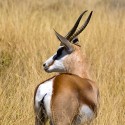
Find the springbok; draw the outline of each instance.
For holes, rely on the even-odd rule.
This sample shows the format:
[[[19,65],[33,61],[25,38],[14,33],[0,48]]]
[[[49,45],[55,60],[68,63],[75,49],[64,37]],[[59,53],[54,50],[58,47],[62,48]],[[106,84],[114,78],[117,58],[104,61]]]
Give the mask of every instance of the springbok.
[[[58,39],[61,43],[57,52],[46,61],[43,65],[45,71],[48,72],[56,72],[60,73],[47,80],[43,82],[38,85],[35,91],[34,98],[34,108],[36,117],[35,120],[35,125],[45,125],[46,122],[49,117],[50,121],[50,125],[68,125],[70,124],[75,125],[84,124],[89,122],[96,116],[98,107],[99,93],[98,88],[95,82],[91,80],[88,70],[86,61],[86,57],[81,50],[81,47],[77,44],[78,42],[78,38],[76,38],[85,28],[89,22],[92,15],[92,11],[90,14],[84,24],[78,29],[80,30],[76,30],[82,17],[87,11],[84,11],[79,17],[76,22],[72,29],[68,32],[68,34],[64,37],[55,31],[55,33]]]

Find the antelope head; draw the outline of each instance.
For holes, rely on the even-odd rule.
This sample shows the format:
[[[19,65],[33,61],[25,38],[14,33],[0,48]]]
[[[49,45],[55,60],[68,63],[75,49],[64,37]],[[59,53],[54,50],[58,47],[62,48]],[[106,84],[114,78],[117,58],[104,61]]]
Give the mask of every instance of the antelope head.
[[[84,24],[77,30],[76,30],[82,17],[87,11],[84,11],[79,17],[73,27],[67,34],[65,37],[61,35],[55,31],[55,34],[60,42],[60,45],[56,53],[47,60],[46,61],[43,65],[45,71],[48,72],[56,72],[71,73],[71,69],[75,69],[74,68],[79,66],[81,61],[82,62],[83,62],[82,55],[82,51],[81,53],[80,47],[78,44],[77,46],[78,40],[77,36],[83,31],[89,22],[92,15],[92,11],[90,14]]]

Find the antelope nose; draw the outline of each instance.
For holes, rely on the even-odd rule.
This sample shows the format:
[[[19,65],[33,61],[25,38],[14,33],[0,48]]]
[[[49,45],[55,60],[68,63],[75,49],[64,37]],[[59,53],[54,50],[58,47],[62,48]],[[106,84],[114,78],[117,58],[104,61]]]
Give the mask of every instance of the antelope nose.
[[[46,63],[44,63],[43,66],[44,68],[46,65]]]

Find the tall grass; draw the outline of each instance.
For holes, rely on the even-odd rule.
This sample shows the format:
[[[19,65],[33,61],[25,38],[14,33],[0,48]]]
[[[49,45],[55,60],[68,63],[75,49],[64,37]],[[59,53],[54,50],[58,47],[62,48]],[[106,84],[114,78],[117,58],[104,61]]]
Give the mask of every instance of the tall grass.
[[[41,0],[3,0],[5,1],[0,0],[0,125],[30,125],[34,124],[33,99],[33,95],[35,87],[42,81],[53,75],[45,73],[42,68],[42,63],[55,52],[59,44],[59,43],[54,34],[53,28],[64,36],[73,25],[76,19],[83,10],[87,9],[94,10],[93,16],[88,26],[84,32],[79,36],[80,42],[84,51],[85,49],[92,70],[92,74],[93,78],[98,84],[100,91],[100,109],[97,118],[93,121],[92,125],[125,125],[125,99],[123,98],[125,94],[125,25],[125,16],[124,12],[125,10],[123,5],[124,1],[120,0],[119,2],[111,0],[110,1],[106,0],[87,1],[83,0],[79,1],[72,0],[55,0],[51,1]],[[87,13],[82,22],[82,24],[87,16]]]

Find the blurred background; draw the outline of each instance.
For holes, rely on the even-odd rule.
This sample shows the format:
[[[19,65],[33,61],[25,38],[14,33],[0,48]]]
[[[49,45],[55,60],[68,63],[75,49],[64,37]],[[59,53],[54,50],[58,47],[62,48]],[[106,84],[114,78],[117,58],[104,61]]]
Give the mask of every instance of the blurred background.
[[[57,30],[60,34],[64,35],[68,32],[75,22],[78,17],[84,10],[88,10],[88,13],[82,18],[80,26],[83,23],[89,14],[89,12],[93,10],[93,15],[89,24],[85,30],[79,35],[80,43],[82,47],[83,53],[85,50],[91,71],[92,78],[97,82],[100,90],[100,109],[97,118],[93,121],[91,125],[125,125],[125,99],[123,98],[125,94],[125,0],[56,0],[0,0],[0,125],[33,125],[34,121],[33,100],[35,87],[41,82],[52,76],[54,73],[51,74],[45,73],[42,67],[43,62],[54,53],[56,52],[59,42],[56,38],[54,33],[53,28]]]

